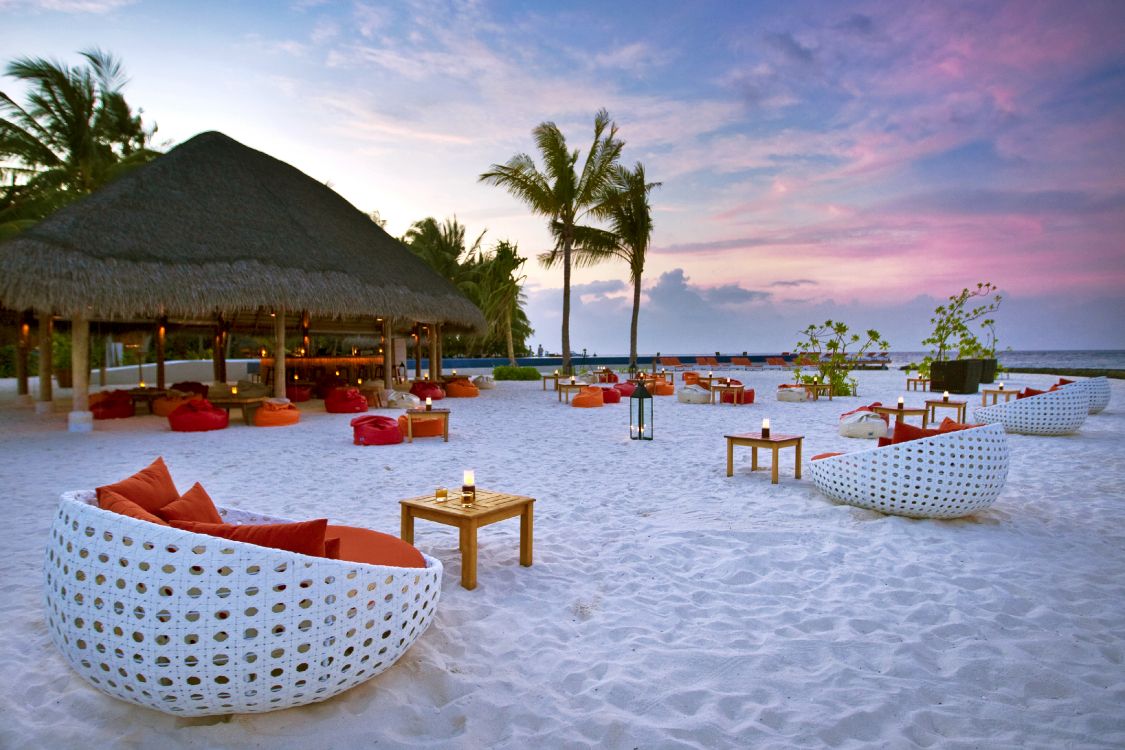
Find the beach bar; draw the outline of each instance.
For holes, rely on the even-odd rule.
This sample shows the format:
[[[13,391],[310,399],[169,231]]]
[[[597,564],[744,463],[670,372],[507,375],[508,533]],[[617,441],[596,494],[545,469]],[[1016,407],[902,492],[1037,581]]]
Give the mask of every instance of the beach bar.
[[[443,332],[483,332],[484,316],[461,292],[329,187],[289,165],[213,131],[195,137],[87,197],[76,201],[0,246],[0,310],[17,328],[21,394],[27,392],[27,358],[33,329],[37,331],[41,365],[37,410],[51,411],[51,339],[55,324],[69,325],[72,338],[73,403],[68,423],[72,431],[90,431],[88,362],[91,323],[118,330],[150,330],[156,337],[158,382],[163,380],[163,343],[170,327],[205,328],[213,337],[215,381],[226,381],[224,353],[227,337],[234,331],[272,334],[275,343],[270,364],[275,396],[286,395],[286,331],[299,331],[307,351],[312,332],[375,337],[386,353],[385,372],[396,372],[394,338],[405,336],[418,352],[422,335],[429,341],[431,377],[440,377],[440,337]]]

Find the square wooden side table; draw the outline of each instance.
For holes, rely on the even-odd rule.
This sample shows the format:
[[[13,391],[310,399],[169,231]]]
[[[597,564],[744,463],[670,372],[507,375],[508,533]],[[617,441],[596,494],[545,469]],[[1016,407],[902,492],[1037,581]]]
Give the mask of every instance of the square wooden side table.
[[[741,384],[735,385],[728,383],[715,383],[710,386],[710,403],[715,404],[716,398],[721,406],[722,400],[722,395],[728,392],[732,394],[732,405],[740,405],[742,402],[745,386]]]
[[[560,382],[557,384],[558,400],[561,402],[569,403],[571,394],[580,392],[582,388],[587,387],[589,384],[582,382],[577,382],[573,383],[567,382]]]
[[[462,507],[458,493],[452,490],[448,500],[439,503],[433,495],[412,498],[400,501],[401,511],[401,538],[408,543],[414,543],[414,519],[418,518],[459,528],[462,560],[461,586],[472,591],[477,586],[477,560],[478,552],[477,531],[481,527],[517,516],[520,516],[520,565],[527,567],[532,566],[533,546],[532,539],[534,498],[491,491],[477,488],[475,503],[470,507]]]
[[[1019,391],[1017,390],[1001,388],[981,388],[982,400],[982,406],[988,405],[988,398],[991,394],[993,405],[997,404],[1000,396],[1003,396],[1005,404],[1013,398],[1018,397]]]
[[[955,410],[956,414],[956,421],[963,423],[966,418],[967,402],[963,400],[956,400],[932,399],[925,402],[928,412],[929,421],[936,422],[936,413],[938,408],[946,408]]]
[[[779,449],[791,446],[795,448],[795,479],[801,479],[801,456],[803,435],[772,434],[768,437],[762,437],[760,433],[749,433],[746,434],[725,435],[727,450],[726,476],[733,476],[733,449],[736,445],[741,446],[749,446],[752,450],[752,460],[751,471],[756,471],[758,467],[758,448],[772,450],[771,483],[777,484],[779,479],[778,473]]]
[[[414,436],[413,431],[413,427],[415,420],[424,420],[427,418],[438,417],[442,423],[442,435],[444,442],[448,442],[449,426],[449,418],[450,410],[442,408],[433,408],[428,410],[423,407],[414,407],[405,410],[407,433],[406,437],[408,442],[412,443]]]
[[[904,406],[903,408],[893,407],[876,406],[871,409],[877,414],[889,416],[894,416],[894,420],[897,424],[905,421],[906,417],[919,416],[922,418],[922,427],[925,428],[928,423],[928,409],[919,407],[908,407]]]

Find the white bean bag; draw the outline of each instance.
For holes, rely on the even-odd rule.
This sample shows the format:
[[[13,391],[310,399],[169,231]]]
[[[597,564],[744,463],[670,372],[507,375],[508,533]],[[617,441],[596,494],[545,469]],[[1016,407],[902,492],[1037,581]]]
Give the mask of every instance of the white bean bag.
[[[420,405],[422,401],[419,397],[411,393],[407,392],[393,391],[389,397],[387,402],[388,408],[409,408]]]
[[[473,377],[472,380],[473,384],[477,386],[479,390],[495,389],[495,382],[493,376],[484,374]]]
[[[777,400],[785,402],[803,402],[807,400],[808,394],[804,388],[780,387],[777,390]]]
[[[705,404],[710,403],[711,396],[709,391],[701,386],[693,384],[682,386],[677,395],[678,401],[682,403],[695,404]]]
[[[872,412],[860,411],[840,416],[838,432],[841,436],[853,438],[865,438],[869,439],[885,437],[888,431],[887,423],[879,415]]]

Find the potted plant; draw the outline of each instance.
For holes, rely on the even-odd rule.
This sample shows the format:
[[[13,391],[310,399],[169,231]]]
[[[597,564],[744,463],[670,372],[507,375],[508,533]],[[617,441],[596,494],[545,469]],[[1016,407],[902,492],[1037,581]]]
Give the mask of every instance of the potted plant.
[[[817,369],[819,381],[832,385],[832,394],[838,396],[855,395],[857,381],[850,376],[855,363],[871,350],[885,350],[891,347],[876,330],[867,330],[864,335],[852,333],[846,323],[828,320],[821,325],[811,325],[799,334],[804,338],[795,345],[795,350],[802,353],[797,357],[794,373],[797,382],[813,382],[813,377],[801,375],[801,362]],[[857,349],[850,354],[846,351],[849,345],[858,345]]]
[[[923,360],[923,367],[929,371],[931,391],[947,391],[960,394],[976,393],[980,382],[992,382],[981,380],[986,359],[991,359],[991,376],[995,377],[995,320],[985,317],[996,311],[1002,299],[991,282],[981,282],[974,289],[964,288],[961,293],[951,296],[946,304],[938,306],[931,321],[934,327],[933,332],[921,343],[932,346],[931,354]],[[982,326],[992,334],[989,345],[983,345],[969,327],[969,323],[983,319]],[[973,300],[981,300],[980,304],[969,307]],[[958,359],[950,358],[955,349]]]

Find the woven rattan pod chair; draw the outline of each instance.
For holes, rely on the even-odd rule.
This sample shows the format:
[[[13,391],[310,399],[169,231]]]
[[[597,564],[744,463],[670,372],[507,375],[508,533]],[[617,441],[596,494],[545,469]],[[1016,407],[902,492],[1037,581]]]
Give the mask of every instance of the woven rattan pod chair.
[[[307,556],[165,527],[98,508],[94,491],[64,493],[50,534],[45,559],[46,612],[51,636],[72,667],[95,687],[118,698],[180,716],[265,712],[325,700],[373,677],[390,667],[432,622],[439,597],[442,563],[425,555],[426,568],[387,567]],[[276,523],[286,521],[229,509],[218,509],[227,523]]]
[[[1105,376],[1101,376],[1071,383],[1064,387],[1084,390],[1088,394],[1090,401],[1088,409],[1088,414],[1095,414],[1100,412],[1108,406],[1110,399],[1110,386],[1108,380]]]
[[[976,422],[1001,424],[1007,432],[1034,435],[1061,435],[1073,433],[1079,429],[1089,413],[1089,392],[1083,389],[1068,386],[1058,390],[985,407],[978,407],[973,411]]]
[[[951,518],[967,515],[992,505],[1005,484],[1009,463],[1009,449],[1005,432],[997,424],[943,434],[888,446],[833,456],[810,462],[809,469],[814,484],[831,498],[848,504],[889,514],[920,518]]]

